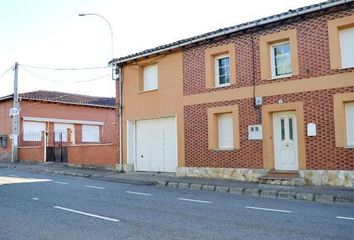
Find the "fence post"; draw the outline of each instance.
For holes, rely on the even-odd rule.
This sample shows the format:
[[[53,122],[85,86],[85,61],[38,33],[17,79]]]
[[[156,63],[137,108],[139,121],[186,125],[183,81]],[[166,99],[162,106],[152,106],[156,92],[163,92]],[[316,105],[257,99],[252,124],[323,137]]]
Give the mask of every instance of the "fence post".
[[[43,151],[43,162],[46,162],[47,148],[47,136],[46,131],[42,131],[41,134],[41,145],[43,149],[44,153]]]

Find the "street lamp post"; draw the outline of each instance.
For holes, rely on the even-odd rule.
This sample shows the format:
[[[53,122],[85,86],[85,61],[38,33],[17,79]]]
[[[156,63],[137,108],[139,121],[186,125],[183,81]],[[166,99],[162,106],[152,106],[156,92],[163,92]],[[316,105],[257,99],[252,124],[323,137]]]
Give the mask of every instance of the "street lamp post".
[[[103,16],[99,14],[93,13],[81,13],[77,15],[80,16],[96,16],[104,20],[105,22],[108,26],[110,30],[111,40],[111,58],[112,64],[111,62],[112,72],[112,79],[114,80],[118,80],[119,82],[119,102],[118,106],[119,118],[118,122],[119,126],[119,155],[120,169],[121,173],[123,171],[122,160],[123,156],[122,139],[122,112],[122,77],[115,78],[115,70],[113,61],[114,59],[114,51],[113,34],[113,30],[111,25],[109,21]]]
[[[103,16],[99,14],[93,13],[81,13],[77,15],[80,16],[96,16],[104,20],[108,26],[110,30],[111,40],[111,58],[113,61],[114,57],[114,51],[113,34],[113,30],[111,25],[109,21]],[[113,69],[113,65],[112,63],[112,67]]]

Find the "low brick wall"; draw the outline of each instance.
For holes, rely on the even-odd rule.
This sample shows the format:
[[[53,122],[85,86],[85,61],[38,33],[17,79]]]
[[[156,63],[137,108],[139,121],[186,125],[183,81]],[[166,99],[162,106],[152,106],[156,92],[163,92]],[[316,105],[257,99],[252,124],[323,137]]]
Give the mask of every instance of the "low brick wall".
[[[40,162],[44,162],[45,160],[44,147],[42,146],[37,146],[33,147],[20,147],[19,150],[19,161],[23,161]]]
[[[83,145],[75,145],[67,147],[68,151],[68,163],[71,165],[103,166],[101,167],[111,166],[113,169],[117,163],[118,156],[117,145],[115,144],[92,144],[88,145],[87,144]]]

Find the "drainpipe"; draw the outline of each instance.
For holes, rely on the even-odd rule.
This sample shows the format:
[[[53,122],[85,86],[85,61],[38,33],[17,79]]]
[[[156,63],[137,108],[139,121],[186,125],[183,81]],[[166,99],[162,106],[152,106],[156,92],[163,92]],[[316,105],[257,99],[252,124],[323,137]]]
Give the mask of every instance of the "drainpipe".
[[[122,114],[123,113],[122,108],[123,108],[122,103],[123,83],[123,65],[119,66],[117,66],[118,79],[118,83],[119,101],[118,105],[119,123],[119,160],[120,167],[119,171],[121,172],[124,172],[123,165],[123,142],[122,144],[123,138],[123,126],[122,119],[123,121]]]

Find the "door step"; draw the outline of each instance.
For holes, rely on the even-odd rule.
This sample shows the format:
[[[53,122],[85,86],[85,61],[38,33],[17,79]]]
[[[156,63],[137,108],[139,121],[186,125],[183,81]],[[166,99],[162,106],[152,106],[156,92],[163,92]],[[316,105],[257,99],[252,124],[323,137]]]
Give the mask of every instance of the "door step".
[[[272,170],[268,172],[268,175],[259,177],[258,179],[260,183],[266,184],[279,185],[283,185],[300,186],[305,185],[305,181],[304,178],[299,177],[299,172],[297,171],[282,171]]]

